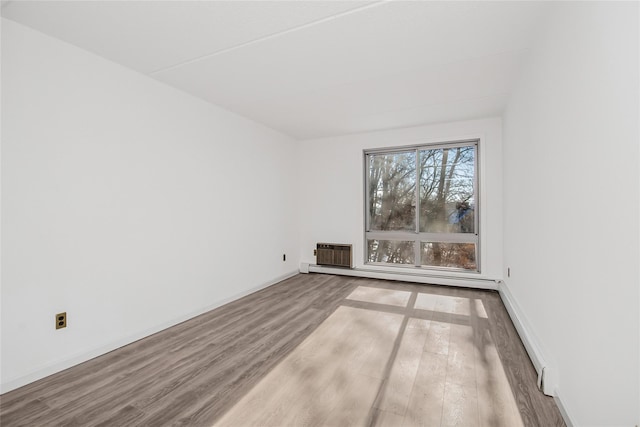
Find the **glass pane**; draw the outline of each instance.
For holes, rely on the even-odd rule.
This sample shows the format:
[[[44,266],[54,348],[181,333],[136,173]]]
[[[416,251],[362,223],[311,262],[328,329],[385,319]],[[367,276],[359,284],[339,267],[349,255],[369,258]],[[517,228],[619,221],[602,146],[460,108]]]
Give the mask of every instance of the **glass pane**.
[[[400,230],[415,231],[416,151],[400,153],[368,154],[368,182],[370,222],[369,226],[371,230]]]
[[[368,240],[368,262],[374,262],[400,264],[410,264],[415,265],[415,260],[414,241],[408,241],[374,240]]]
[[[475,146],[442,149],[424,150],[419,151],[420,161],[420,232],[465,233],[475,233],[475,191],[474,187],[475,161]]]
[[[476,254],[476,248],[474,243],[453,243],[431,242],[421,242],[421,263],[423,266],[446,267],[459,268],[468,270],[477,271]]]

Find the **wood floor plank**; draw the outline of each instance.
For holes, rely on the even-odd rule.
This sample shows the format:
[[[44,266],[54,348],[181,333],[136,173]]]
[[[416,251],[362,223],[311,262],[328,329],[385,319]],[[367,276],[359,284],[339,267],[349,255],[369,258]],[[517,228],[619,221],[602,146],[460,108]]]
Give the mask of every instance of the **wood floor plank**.
[[[477,394],[477,390],[475,385],[467,384],[460,384],[453,382],[447,382],[445,386],[441,426],[446,427],[458,427],[475,426],[479,425]]]
[[[424,346],[428,332],[428,328],[423,326],[429,324],[429,321],[418,319],[410,319],[407,325],[404,335],[401,340],[400,346],[388,380],[384,396],[377,408],[382,411],[396,414],[400,416],[404,416],[418,371]]]
[[[384,411],[380,410],[377,410],[375,426],[378,427],[401,427],[404,420],[404,417],[391,412]]]
[[[5,426],[161,426],[264,425],[373,425],[564,426],[554,401],[537,390],[535,371],[496,292],[314,274],[294,277],[100,357],[0,396],[0,425]]]
[[[489,427],[522,427],[523,423],[501,362],[487,322],[479,321],[488,317],[481,300],[475,298],[472,304],[471,321],[474,327],[474,337],[476,369],[476,377],[478,396],[479,425]]]
[[[449,323],[438,321],[431,321],[427,336],[424,345],[425,351],[444,355],[448,355],[450,343],[449,341],[451,330],[451,324]]]
[[[402,426],[440,426],[442,417],[446,379],[446,372],[448,355],[426,351],[426,347],[422,354],[419,367],[410,396]]]

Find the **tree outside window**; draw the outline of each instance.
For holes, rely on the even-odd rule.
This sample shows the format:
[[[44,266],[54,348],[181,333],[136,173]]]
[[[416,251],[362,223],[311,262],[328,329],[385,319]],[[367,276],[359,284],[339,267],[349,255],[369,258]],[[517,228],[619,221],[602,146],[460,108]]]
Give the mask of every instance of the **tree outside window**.
[[[415,147],[390,151],[365,152],[367,189],[367,262],[435,268],[448,268],[478,271],[477,250],[478,245],[476,187],[477,141],[462,143]]]

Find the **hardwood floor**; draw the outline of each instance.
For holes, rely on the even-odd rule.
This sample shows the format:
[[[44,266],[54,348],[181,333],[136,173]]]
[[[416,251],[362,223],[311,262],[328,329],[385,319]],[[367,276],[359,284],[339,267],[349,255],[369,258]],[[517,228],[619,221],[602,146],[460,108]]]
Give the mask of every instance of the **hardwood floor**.
[[[108,354],[0,396],[0,425],[5,426],[150,426],[183,425],[187,426],[309,425],[548,426],[564,426],[554,401],[537,390],[535,372],[497,293],[493,292],[326,275],[299,275]]]

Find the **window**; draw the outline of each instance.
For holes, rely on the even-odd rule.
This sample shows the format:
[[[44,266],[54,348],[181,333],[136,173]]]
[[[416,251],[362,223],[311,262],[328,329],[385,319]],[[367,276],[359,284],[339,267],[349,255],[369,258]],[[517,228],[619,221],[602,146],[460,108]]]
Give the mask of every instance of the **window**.
[[[383,264],[478,271],[477,153],[478,141],[462,142],[384,150],[365,151],[366,191],[366,261],[370,264]]]

